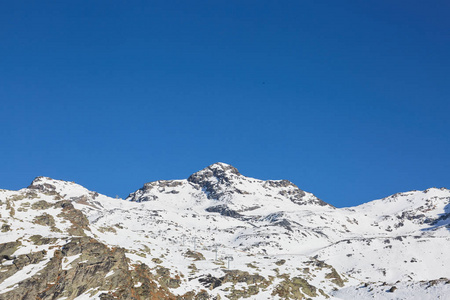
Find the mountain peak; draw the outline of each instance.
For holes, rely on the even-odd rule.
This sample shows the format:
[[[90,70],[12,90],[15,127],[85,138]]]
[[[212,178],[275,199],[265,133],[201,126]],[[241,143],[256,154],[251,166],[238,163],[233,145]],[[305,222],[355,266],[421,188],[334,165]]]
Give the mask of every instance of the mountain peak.
[[[28,187],[30,189],[34,189],[39,190],[43,192],[55,191],[56,189],[55,183],[59,180],[55,180],[49,177],[39,176],[37,176]]]
[[[207,178],[212,178],[214,177],[220,180],[226,179],[235,176],[241,176],[238,170],[234,167],[228,164],[217,162],[191,175],[187,180],[194,183],[199,183],[203,181]],[[224,180],[227,181],[229,180]]]
[[[198,172],[201,172],[207,170],[216,170],[219,172],[223,171],[224,172],[229,172],[236,175],[241,175],[237,169],[231,165],[225,163],[219,162],[217,162],[213,164]]]
[[[36,190],[43,193],[56,193],[60,194],[64,196],[73,197],[78,197],[84,195],[91,194],[89,193],[95,194],[84,187],[71,181],[68,181],[53,179],[49,177],[40,176],[35,178],[32,182],[27,188],[29,189]]]

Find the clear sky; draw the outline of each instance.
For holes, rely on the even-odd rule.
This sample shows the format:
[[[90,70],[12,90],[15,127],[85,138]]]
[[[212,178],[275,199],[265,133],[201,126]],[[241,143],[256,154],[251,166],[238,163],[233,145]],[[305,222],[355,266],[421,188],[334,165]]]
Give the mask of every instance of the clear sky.
[[[354,205],[408,190],[450,186],[450,1],[111,1],[104,1],[3,1],[0,5],[0,188],[15,189],[26,187],[37,175],[76,182],[92,190],[111,196],[125,197],[147,182],[162,179],[182,179],[210,164],[220,161],[234,165],[243,175],[263,179],[287,179],[337,207]]]

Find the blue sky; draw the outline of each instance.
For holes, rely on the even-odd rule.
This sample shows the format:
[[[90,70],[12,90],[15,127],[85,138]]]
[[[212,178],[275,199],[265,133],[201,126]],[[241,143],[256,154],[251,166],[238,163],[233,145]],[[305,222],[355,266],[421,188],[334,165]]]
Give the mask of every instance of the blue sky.
[[[0,188],[17,189],[27,186],[36,175],[73,181],[106,195],[125,197],[146,182],[162,179],[181,179],[217,161],[233,164],[244,175],[262,179],[287,179],[335,206],[351,206],[407,190],[450,186],[450,57],[450,5],[448,1],[72,1],[10,1],[0,4],[0,147]]]

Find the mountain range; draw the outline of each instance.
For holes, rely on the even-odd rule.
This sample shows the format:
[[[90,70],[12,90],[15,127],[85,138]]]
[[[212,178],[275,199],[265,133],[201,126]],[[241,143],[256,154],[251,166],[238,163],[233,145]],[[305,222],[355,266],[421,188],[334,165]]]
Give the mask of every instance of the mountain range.
[[[182,180],[161,180],[148,183],[124,199],[112,198],[87,189],[75,183],[38,176],[28,187],[17,191],[0,190],[0,299],[224,299],[450,299],[450,189],[439,188],[399,193],[354,207],[336,208],[286,180],[261,180],[243,176],[233,165],[215,163]]]

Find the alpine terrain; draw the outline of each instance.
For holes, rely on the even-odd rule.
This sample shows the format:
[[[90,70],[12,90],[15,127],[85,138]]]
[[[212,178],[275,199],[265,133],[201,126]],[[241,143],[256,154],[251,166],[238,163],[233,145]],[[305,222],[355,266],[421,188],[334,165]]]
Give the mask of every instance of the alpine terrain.
[[[75,183],[38,176],[28,187],[17,191],[0,190],[0,300],[31,299],[283,299],[450,299],[450,190],[444,188],[400,193],[355,207],[335,208],[286,180],[260,180],[243,176],[232,166],[217,162],[183,180],[163,180],[147,183],[124,200],[111,198],[89,190]]]

